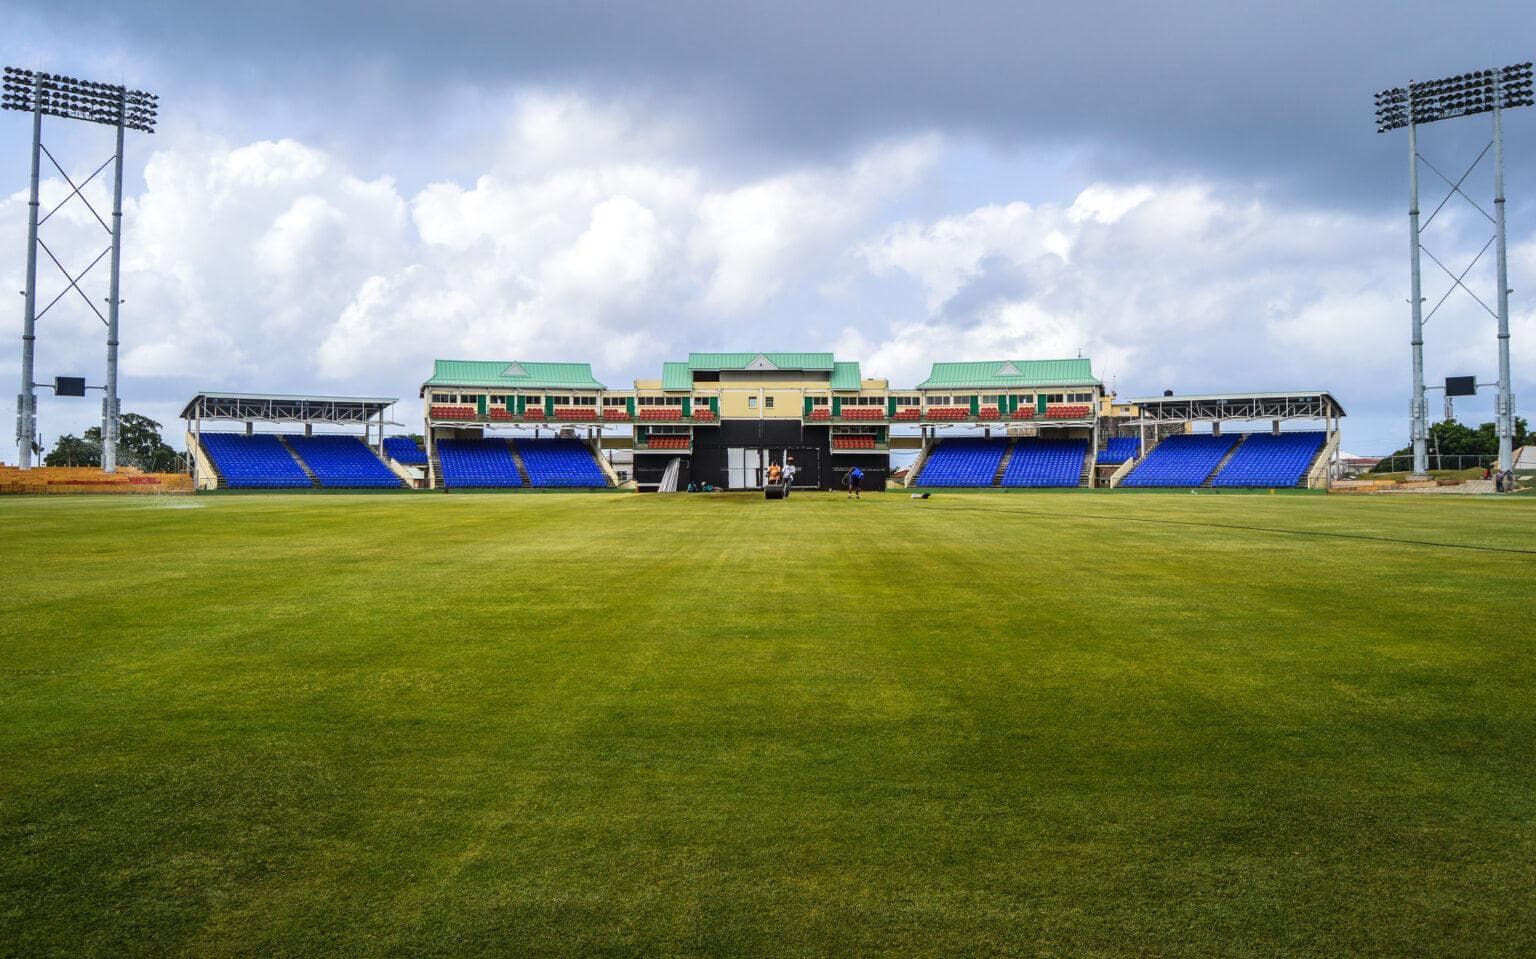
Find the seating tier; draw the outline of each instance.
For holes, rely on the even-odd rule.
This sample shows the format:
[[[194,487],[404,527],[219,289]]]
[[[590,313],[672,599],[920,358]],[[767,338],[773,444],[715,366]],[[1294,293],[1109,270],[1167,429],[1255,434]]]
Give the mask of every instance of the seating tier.
[[[444,439],[437,441],[438,460],[442,482],[445,488],[516,488],[522,485],[511,450],[505,440],[489,439]]]
[[[324,488],[398,488],[402,486],[400,478],[392,471],[357,437],[337,435],[290,435],[284,438]]]
[[[529,477],[531,486],[541,488],[581,488],[604,487],[608,485],[607,477],[595,459],[591,448],[578,440],[566,438],[551,439],[518,439],[515,443]]]
[[[1217,467],[1239,437],[1235,435],[1177,434],[1168,437],[1156,446],[1125,478],[1120,485],[1127,487],[1200,487]]]
[[[1019,438],[1001,480],[1001,486],[1012,488],[1064,488],[1077,487],[1082,484],[1084,462],[1088,451],[1088,441],[1080,439]]]
[[[919,487],[990,487],[1007,447],[1006,439],[972,438],[945,439],[931,450],[917,480]]]
[[[1109,439],[1104,449],[1099,452],[1097,459],[1098,465],[1119,465],[1139,455],[1139,437],[1115,437]]]
[[[412,438],[401,436],[385,438],[384,443],[385,452],[390,458],[403,465],[424,466],[428,464],[428,458],[425,450]]]
[[[218,471],[223,485],[228,488],[310,488],[313,483],[277,436],[272,434],[249,434],[201,433],[201,441],[204,449]]]
[[[1303,481],[1309,467],[1326,440],[1326,433],[1319,431],[1274,434],[1254,434],[1247,436],[1212,482],[1215,487],[1247,487],[1254,488],[1295,487]]]

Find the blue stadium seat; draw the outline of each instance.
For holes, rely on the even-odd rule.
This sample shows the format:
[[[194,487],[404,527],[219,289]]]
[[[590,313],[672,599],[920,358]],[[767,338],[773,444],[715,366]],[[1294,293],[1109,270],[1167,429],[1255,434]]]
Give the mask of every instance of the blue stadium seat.
[[[1007,447],[1007,439],[971,438],[944,439],[931,450],[915,484],[920,487],[990,487]]]
[[[1303,481],[1310,465],[1326,441],[1326,433],[1319,431],[1273,434],[1253,434],[1247,437],[1212,482],[1213,487],[1264,488],[1297,486]]]
[[[1001,479],[1000,486],[1011,488],[1046,488],[1077,487],[1082,485],[1084,463],[1088,450],[1088,441],[1081,439],[1053,439],[1024,437],[1017,440],[1013,453]]]
[[[272,434],[253,434],[201,433],[201,443],[227,488],[311,488],[312,482],[277,436]]]
[[[595,459],[591,448],[579,440],[566,438],[551,439],[518,439],[515,443],[533,487],[546,488],[578,488],[607,487],[607,477]]]
[[[1109,439],[1104,449],[1099,452],[1096,461],[1098,465],[1119,465],[1139,455],[1140,440],[1136,437],[1115,437]]]
[[[1199,487],[1206,481],[1238,439],[1239,435],[1176,434],[1163,439],[1119,484],[1125,487]]]
[[[420,466],[428,466],[428,458],[425,450],[413,438],[402,436],[384,438],[384,451],[390,458],[403,465]]]
[[[508,441],[499,439],[437,440],[438,459],[443,487],[448,488],[514,488],[522,485]]]
[[[289,435],[284,438],[324,488],[400,488],[403,484],[400,478],[392,471],[357,437],[340,435]]]

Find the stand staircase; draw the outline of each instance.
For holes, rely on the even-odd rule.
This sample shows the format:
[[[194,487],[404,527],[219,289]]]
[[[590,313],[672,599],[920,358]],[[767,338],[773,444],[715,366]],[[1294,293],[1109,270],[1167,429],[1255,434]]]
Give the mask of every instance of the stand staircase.
[[[311,487],[318,488],[322,485],[313,472],[289,443],[285,436],[279,435],[278,441],[302,470],[309,480]]]
[[[1017,438],[1010,438],[1004,453],[995,472],[990,485],[995,488],[1000,487],[1002,479],[1005,473],[1017,446]]]
[[[519,451],[513,440],[505,440],[512,455],[523,489],[531,489],[533,485],[529,474]]]
[[[1246,439],[1246,433],[1237,440],[1201,484],[1202,488],[1212,487],[1214,479],[1226,466],[1241,447]]]

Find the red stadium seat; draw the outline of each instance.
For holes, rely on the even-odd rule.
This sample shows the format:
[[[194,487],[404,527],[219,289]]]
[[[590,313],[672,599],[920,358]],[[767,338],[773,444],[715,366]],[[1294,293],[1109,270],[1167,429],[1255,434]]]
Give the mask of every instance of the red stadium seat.
[[[812,407],[808,420],[816,422],[827,421],[831,419],[831,414],[829,408],[822,406]]]

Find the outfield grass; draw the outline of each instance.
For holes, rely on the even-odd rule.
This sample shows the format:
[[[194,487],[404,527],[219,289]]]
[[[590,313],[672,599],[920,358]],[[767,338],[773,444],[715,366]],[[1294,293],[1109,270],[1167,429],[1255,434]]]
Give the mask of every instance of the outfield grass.
[[[1230,496],[872,496],[862,503],[799,494],[783,504],[736,496],[37,498],[0,501],[6,561],[0,616],[0,954],[21,956],[1008,955],[1111,956],[1532,956],[1536,950],[1536,503],[1529,500]]]

